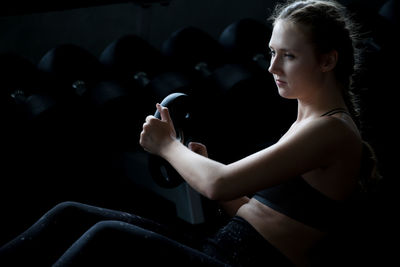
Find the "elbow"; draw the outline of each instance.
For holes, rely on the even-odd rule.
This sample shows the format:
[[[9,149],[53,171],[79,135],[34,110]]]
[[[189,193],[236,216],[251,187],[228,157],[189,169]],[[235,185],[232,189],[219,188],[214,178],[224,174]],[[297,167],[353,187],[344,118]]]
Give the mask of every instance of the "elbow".
[[[221,201],[228,200],[227,195],[227,187],[225,183],[223,178],[218,178],[220,179],[215,179],[214,181],[209,183],[204,193],[204,196],[209,199],[215,201]]]
[[[216,189],[212,187],[208,188],[207,188],[203,194],[206,198],[214,201],[218,201],[219,199],[219,195],[217,191],[218,190],[214,190]]]
[[[229,180],[228,169],[224,166],[218,168],[214,168],[212,172],[208,172],[201,178],[196,181],[201,181],[201,183],[197,184],[197,191],[207,198],[214,201],[228,200],[229,196],[230,185]]]

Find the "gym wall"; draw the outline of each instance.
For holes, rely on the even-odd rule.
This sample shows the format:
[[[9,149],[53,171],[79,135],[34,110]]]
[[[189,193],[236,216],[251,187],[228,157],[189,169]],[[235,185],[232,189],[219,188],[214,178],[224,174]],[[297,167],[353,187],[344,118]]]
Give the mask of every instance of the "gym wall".
[[[35,63],[50,49],[62,43],[70,43],[82,46],[97,56],[110,42],[125,34],[138,34],[156,47],[160,47],[162,42],[174,31],[181,27],[190,25],[198,27],[217,37],[227,25],[240,18],[249,17],[266,21],[270,9],[276,1],[270,0],[250,0],[246,1],[240,0],[172,0],[169,5],[154,4],[146,8],[134,3],[124,3],[110,4],[80,8],[29,14],[22,14],[4,16],[0,16],[0,52],[14,52],[29,59]]]

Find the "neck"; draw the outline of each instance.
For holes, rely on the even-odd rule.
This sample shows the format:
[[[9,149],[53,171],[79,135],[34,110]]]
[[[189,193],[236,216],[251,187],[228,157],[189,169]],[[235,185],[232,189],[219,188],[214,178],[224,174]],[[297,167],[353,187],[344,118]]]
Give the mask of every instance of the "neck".
[[[347,109],[342,93],[342,86],[334,81],[330,80],[330,82],[326,82],[324,87],[322,86],[313,92],[312,96],[308,97],[298,98],[298,110],[296,122],[311,118],[315,118],[320,116],[326,112],[333,109],[338,108],[342,108]]]

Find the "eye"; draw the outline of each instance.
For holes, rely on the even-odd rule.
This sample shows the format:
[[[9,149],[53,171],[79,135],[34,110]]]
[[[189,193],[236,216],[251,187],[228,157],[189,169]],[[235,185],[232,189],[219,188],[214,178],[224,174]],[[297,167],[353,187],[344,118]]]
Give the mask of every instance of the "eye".
[[[270,50],[269,53],[270,56],[273,57],[274,57],[276,53],[274,52],[276,51]]]
[[[285,57],[289,59],[293,59],[296,57],[294,55],[289,53],[285,53],[284,56]]]

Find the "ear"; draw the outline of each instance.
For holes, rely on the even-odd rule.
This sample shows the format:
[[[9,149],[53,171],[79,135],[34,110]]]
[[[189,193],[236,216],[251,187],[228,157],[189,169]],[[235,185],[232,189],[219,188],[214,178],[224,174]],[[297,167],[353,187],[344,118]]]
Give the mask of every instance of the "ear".
[[[332,50],[329,52],[325,53],[321,55],[321,68],[322,72],[326,72],[330,71],[334,69],[337,63],[338,59],[338,54],[336,50]]]

